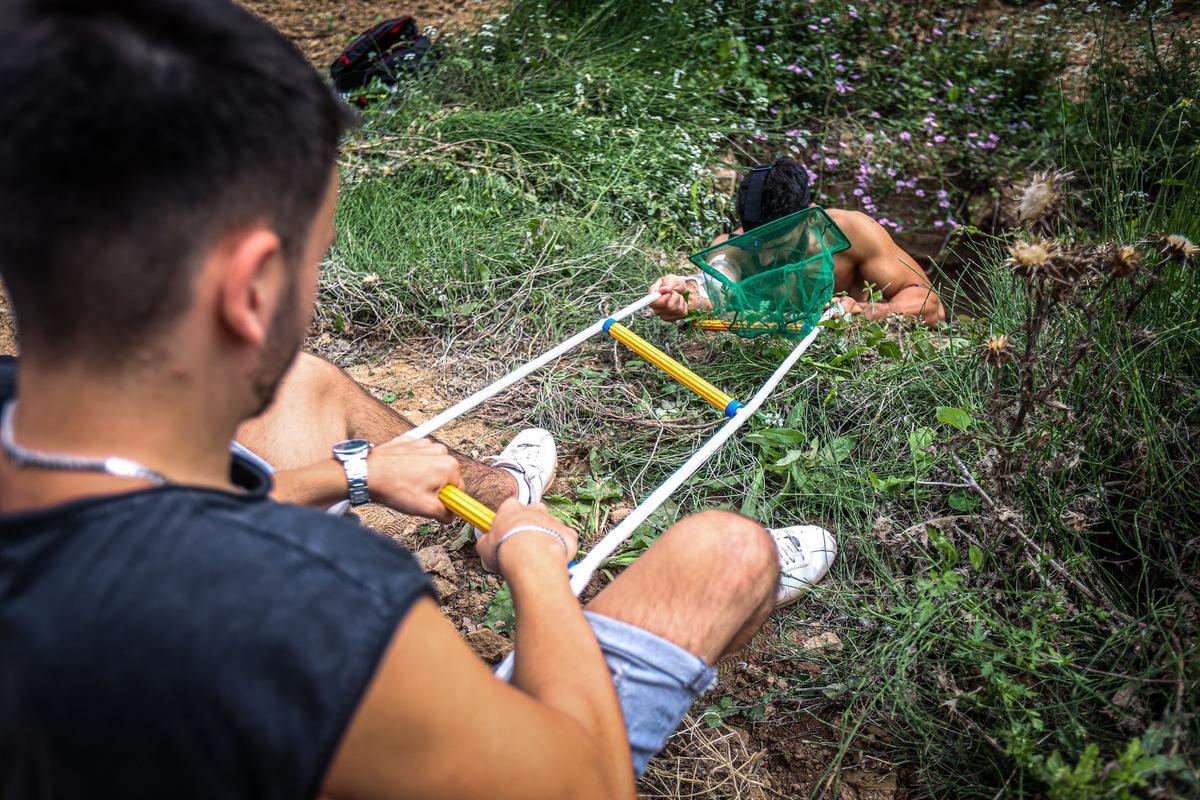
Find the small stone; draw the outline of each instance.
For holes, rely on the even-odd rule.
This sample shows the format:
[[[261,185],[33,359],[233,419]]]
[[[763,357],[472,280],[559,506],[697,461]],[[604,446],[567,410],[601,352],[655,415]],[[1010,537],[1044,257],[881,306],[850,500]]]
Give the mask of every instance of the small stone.
[[[490,663],[496,663],[505,657],[512,649],[512,645],[509,640],[487,628],[481,628],[466,635],[465,639],[470,647],[484,660]]]
[[[429,573],[440,576],[448,581],[454,582],[458,580],[458,575],[451,561],[446,548],[440,545],[431,545],[417,551],[415,555],[423,570]]]
[[[810,636],[796,635],[793,639],[803,651],[840,652],[843,648],[842,643],[837,635],[830,631],[823,631]]]
[[[459,587],[457,584],[444,578],[439,575],[431,575],[431,582],[440,599],[444,600],[457,593]]]

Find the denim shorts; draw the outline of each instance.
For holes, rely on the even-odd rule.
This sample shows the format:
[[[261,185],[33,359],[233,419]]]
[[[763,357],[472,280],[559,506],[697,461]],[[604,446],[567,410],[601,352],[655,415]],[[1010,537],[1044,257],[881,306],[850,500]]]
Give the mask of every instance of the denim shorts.
[[[697,697],[716,685],[717,670],[692,653],[661,637],[633,625],[585,610],[584,614],[596,637],[613,679],[625,721],[635,774],[640,777],[650,759],[661,750]]]

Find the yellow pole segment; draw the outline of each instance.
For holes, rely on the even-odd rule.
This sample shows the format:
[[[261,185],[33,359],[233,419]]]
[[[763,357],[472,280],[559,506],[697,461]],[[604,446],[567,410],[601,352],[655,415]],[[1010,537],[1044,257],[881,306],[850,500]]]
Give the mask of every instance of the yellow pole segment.
[[[761,323],[734,323],[726,320],[716,319],[703,319],[693,323],[693,328],[705,331],[726,331],[743,329],[748,328],[752,329],[767,328],[772,328],[774,327]],[[804,326],[801,324],[791,324],[786,327],[792,330],[801,330]]]
[[[446,485],[439,492],[439,498],[450,511],[474,526],[485,532],[489,530],[495,518],[495,512],[454,485]]]
[[[614,338],[660,369],[724,413],[730,413],[730,404],[734,402],[734,398],[702,378],[659,349],[619,323],[613,323],[607,326],[607,332]]]

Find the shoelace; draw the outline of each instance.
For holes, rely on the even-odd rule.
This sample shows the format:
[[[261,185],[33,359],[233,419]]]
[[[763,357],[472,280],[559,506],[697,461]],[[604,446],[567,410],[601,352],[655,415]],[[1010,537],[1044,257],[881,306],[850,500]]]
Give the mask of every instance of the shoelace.
[[[531,472],[518,454],[524,449],[537,448],[537,444],[528,443],[518,445],[508,456],[496,455],[481,456],[480,460],[494,464],[503,457],[505,465],[520,472],[521,476],[525,481],[532,494],[539,488],[533,485],[536,474]]]
[[[788,565],[803,567],[809,565],[808,555],[799,542],[792,536],[788,535],[778,540],[778,544],[782,560]]]
[[[536,450],[540,449],[540,445],[533,443],[523,443],[516,446],[512,452],[506,456],[499,455],[492,455],[482,456],[480,460],[487,460],[493,462],[499,460],[503,457],[512,462],[524,473],[527,466],[520,455],[521,451],[531,449]]]

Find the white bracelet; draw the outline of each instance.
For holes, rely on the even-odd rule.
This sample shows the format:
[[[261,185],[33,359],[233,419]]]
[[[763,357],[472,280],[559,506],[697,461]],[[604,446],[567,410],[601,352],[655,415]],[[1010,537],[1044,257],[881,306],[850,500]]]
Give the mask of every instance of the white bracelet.
[[[555,538],[562,545],[565,557],[570,558],[568,546],[564,538],[558,533],[548,528],[542,526],[531,524],[519,525],[510,530],[501,537],[497,543],[494,552],[494,556],[497,568],[500,568],[500,548],[511,537],[519,533],[527,531],[537,531]]]

